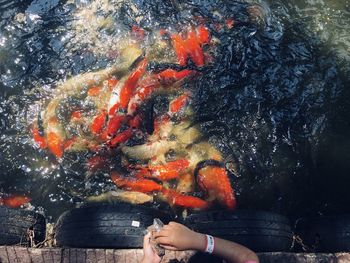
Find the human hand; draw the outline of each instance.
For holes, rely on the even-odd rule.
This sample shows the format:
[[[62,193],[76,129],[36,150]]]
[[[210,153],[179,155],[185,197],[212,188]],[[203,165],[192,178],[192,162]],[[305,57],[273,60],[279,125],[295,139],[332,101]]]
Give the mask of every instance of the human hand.
[[[204,235],[191,230],[185,226],[181,224],[174,222],[170,222],[169,224],[164,226],[159,232],[153,232],[153,236],[158,244],[166,249],[171,250],[187,250],[191,249],[198,250],[204,250],[206,245],[206,238]]]
[[[144,255],[142,260],[141,263],[158,263],[162,260],[161,259],[158,255],[153,249],[150,242],[151,234],[150,232],[144,236],[143,247],[143,251]]]

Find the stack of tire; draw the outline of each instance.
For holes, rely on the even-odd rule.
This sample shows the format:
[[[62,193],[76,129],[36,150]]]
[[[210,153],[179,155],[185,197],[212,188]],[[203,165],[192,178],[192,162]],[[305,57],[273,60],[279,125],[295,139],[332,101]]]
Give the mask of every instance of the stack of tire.
[[[59,218],[56,230],[56,239],[58,244],[62,246],[93,248],[137,248],[142,247],[143,236],[147,227],[152,224],[154,218],[158,218],[166,223],[174,219],[166,213],[156,209],[142,206],[134,206],[126,204],[119,204],[117,205],[107,205],[78,208],[69,211],[65,213]],[[191,215],[181,222],[194,230],[237,242],[247,246],[258,252],[287,251],[291,248],[293,234],[288,220],[283,216],[268,212],[250,211],[238,211],[234,212],[220,211],[211,211]]]
[[[0,245],[14,245],[18,244],[21,245],[28,246],[32,243],[36,244],[45,240],[46,230],[46,221],[43,215],[34,212],[21,209],[11,209],[0,205]]]
[[[68,247],[95,248],[142,248],[143,237],[148,226],[152,225],[154,218],[158,218],[165,223],[172,221],[179,221],[193,230],[236,242],[246,246],[257,252],[291,251],[294,235],[299,236],[303,243],[303,250],[295,246],[294,250],[300,252],[341,252],[350,250],[350,215],[301,218],[295,222],[294,234],[287,218],[281,215],[270,212],[246,210],[228,211],[210,211],[193,213],[183,220],[175,220],[171,213],[158,209],[145,206],[137,206],[124,203],[91,205],[70,210],[62,214],[58,220],[56,227],[56,241],[59,246]],[[12,209],[0,206],[0,245],[13,245],[18,244],[28,246],[44,241],[46,232],[46,222],[44,216],[34,212],[21,209]]]

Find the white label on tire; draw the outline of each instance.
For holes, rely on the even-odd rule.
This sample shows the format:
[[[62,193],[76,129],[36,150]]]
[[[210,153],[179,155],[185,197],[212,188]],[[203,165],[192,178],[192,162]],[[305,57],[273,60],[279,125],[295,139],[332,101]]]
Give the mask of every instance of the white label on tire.
[[[140,227],[140,222],[138,221],[132,221],[132,224],[130,224],[134,227]]]

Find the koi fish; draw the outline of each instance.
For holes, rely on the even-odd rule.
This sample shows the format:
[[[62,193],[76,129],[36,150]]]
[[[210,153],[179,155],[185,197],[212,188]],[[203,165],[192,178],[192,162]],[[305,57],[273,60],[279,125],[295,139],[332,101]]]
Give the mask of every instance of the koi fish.
[[[209,32],[202,24],[197,30],[191,29],[187,32],[187,37],[183,38],[178,34],[172,34],[171,36],[172,44],[178,59],[179,64],[182,66],[186,66],[187,64],[188,58],[191,58],[194,64],[199,67],[204,66],[204,56],[203,51],[201,46],[209,42],[210,36]]]
[[[98,96],[100,94],[101,88],[99,87],[93,86],[95,87],[91,87],[88,91],[88,93],[87,91],[88,96],[94,97],[92,96]]]
[[[68,149],[76,142],[77,138],[78,137],[74,137],[66,141],[65,142],[63,148],[64,151]]]
[[[62,158],[64,149],[64,145],[65,133],[61,130],[63,129],[59,121],[56,117],[52,117],[48,122],[47,133],[46,138],[47,136],[47,144],[49,151],[53,154],[58,158]]]
[[[196,29],[199,42],[199,43],[204,44],[205,44],[209,43],[210,39],[210,35],[209,30],[203,25],[201,25]]]
[[[116,172],[112,172],[111,177],[112,180],[116,185],[117,186],[126,190],[135,191],[145,193],[150,193],[155,191],[159,191],[163,188],[162,187],[161,185],[152,180],[147,179],[143,179],[127,178],[122,176]]]
[[[163,165],[152,165],[145,167],[147,168],[142,167],[136,174],[136,177],[140,178],[141,177],[152,177],[157,178],[163,181],[167,181],[173,179],[178,178],[180,173],[184,170],[188,168],[189,164],[189,161],[185,159],[181,159],[173,161],[167,163]]]
[[[105,156],[96,155],[91,157],[87,160],[86,165],[87,169],[91,172],[104,169],[107,166],[109,166],[109,163]]]
[[[39,129],[35,127],[31,127],[33,128],[31,130],[34,141],[41,149],[43,149],[47,148],[47,143],[45,137],[40,135]]]
[[[229,18],[225,20],[226,27],[229,29],[230,29],[234,26],[235,22],[233,18]]]
[[[139,129],[142,123],[142,119],[140,115],[139,114],[129,120],[128,123],[129,127],[136,129]]]
[[[127,202],[133,204],[142,204],[150,202],[153,202],[153,196],[144,193],[133,191],[127,191],[119,190],[119,189],[115,191],[111,191],[95,196],[90,196],[85,200],[88,202],[107,202],[111,203],[123,201],[121,202]]]
[[[144,160],[150,159],[157,156],[163,155],[171,149],[175,148],[177,144],[176,141],[160,140],[159,141],[147,143],[142,145],[138,145],[130,147],[131,146],[123,146],[121,149],[123,153],[131,158],[135,159]]]
[[[187,52],[188,54],[191,58],[195,65],[199,67],[204,66],[204,56],[203,51],[200,45],[201,44],[197,37],[196,33],[194,30],[190,30],[188,33],[188,37],[186,41],[187,48]]]
[[[82,112],[80,110],[76,110],[72,112],[71,116],[71,120],[74,119],[81,119],[82,116]]]
[[[189,99],[189,95],[188,93],[184,93],[184,94],[176,98],[170,102],[169,107],[169,114],[172,115],[178,112],[182,109],[183,109],[186,104],[187,103]]]
[[[1,197],[0,198],[0,205],[3,205],[10,208],[17,208],[24,204],[25,204],[31,201],[31,198],[30,198],[26,196],[18,195],[13,195],[15,196]]]
[[[121,127],[127,120],[127,116],[125,115],[116,115],[112,117],[109,120],[106,131],[108,137],[113,137]]]
[[[127,78],[123,79],[123,81],[119,82],[113,90],[112,93],[109,103],[108,109],[109,115],[113,116],[119,109],[123,110],[126,109],[133,94],[137,86],[138,82],[145,72],[147,64],[147,60],[143,59],[139,64],[137,67]]]
[[[110,147],[116,147],[122,143],[126,142],[129,139],[133,136],[133,132],[132,128],[128,128],[130,129],[125,130],[118,134],[112,139],[110,141],[108,144]]]
[[[172,69],[167,69],[163,71],[159,73],[158,72],[158,77],[163,83],[166,82],[172,81],[173,82],[178,81],[191,75],[196,71],[192,70],[184,69],[186,70],[177,71]]]
[[[208,202],[197,197],[181,194],[171,189],[163,188],[162,193],[164,197],[168,202],[170,204],[173,206],[181,207],[185,208],[194,209],[205,209],[209,207],[210,206]]]
[[[92,133],[96,135],[101,133],[106,121],[107,117],[107,111],[105,110],[101,110],[100,114],[94,117],[94,118],[91,125],[90,124],[90,129]]]
[[[179,34],[172,34],[171,36],[172,44],[174,48],[178,61],[181,66],[186,66],[188,58],[188,53],[185,42]]]
[[[144,39],[145,35],[145,33],[144,29],[140,28],[139,26],[133,25],[131,30],[133,35],[138,39],[140,39],[140,40]]]
[[[218,166],[217,161],[206,160],[198,164],[197,163],[197,167],[195,171],[195,175],[198,184],[201,189],[207,193],[209,199],[214,199],[218,201],[222,205],[228,209],[234,209],[236,206],[236,201],[233,189],[232,189],[231,185],[226,169],[223,167]],[[208,166],[200,167],[205,164],[205,162],[209,162]],[[214,164],[215,166],[210,165]]]
[[[136,111],[141,104],[148,98],[149,98],[152,93],[160,87],[160,84],[158,80],[152,75],[144,78],[140,84],[138,89],[136,90],[134,95],[130,100],[128,106],[127,114],[132,116]]]

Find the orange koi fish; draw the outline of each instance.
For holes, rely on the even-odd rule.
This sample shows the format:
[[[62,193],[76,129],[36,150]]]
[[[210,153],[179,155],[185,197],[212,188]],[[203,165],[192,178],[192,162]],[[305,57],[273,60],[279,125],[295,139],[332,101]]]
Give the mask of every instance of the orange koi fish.
[[[10,208],[17,208],[24,204],[25,204],[31,201],[31,198],[27,197],[28,196],[18,195],[14,195],[12,196],[4,197],[0,197],[0,205],[3,205]]]
[[[108,161],[105,157],[97,155],[95,155],[88,159],[86,163],[86,166],[89,171],[94,171],[101,170],[105,168],[109,165]]]
[[[216,166],[206,166],[198,171],[197,180],[198,184],[202,190],[206,191],[210,200],[212,195],[217,199],[219,203],[229,209],[234,209],[236,206],[236,201],[233,189],[232,189],[231,185],[226,169],[222,167]]]
[[[195,30],[193,29],[187,32],[187,38],[183,38],[178,34],[172,34],[171,37],[172,43],[180,65],[185,66],[189,57],[191,58],[195,65],[199,67],[204,66],[205,62],[204,61],[204,56],[203,51],[201,46],[204,44],[209,43],[210,35],[208,29],[202,25]]]
[[[209,31],[205,26],[201,25],[196,29],[196,30],[199,42],[202,44],[206,44],[209,43],[210,39],[210,35]]]
[[[128,118],[124,115],[118,115],[111,117],[108,123],[106,131],[108,136],[111,137],[113,137],[118,131],[125,122],[127,119]]]
[[[134,175],[139,178],[144,177],[152,177],[157,178],[163,181],[167,181],[173,179],[178,178],[181,171],[185,170],[189,165],[189,161],[185,159],[179,159],[181,160],[172,161],[167,163],[163,165],[159,165],[149,166],[146,168],[142,168]]]
[[[126,81],[120,93],[120,102],[122,109],[126,109],[130,100],[130,99],[134,92],[137,86],[137,84],[140,78],[144,75],[147,65],[147,60],[143,59],[138,66],[135,71],[131,73],[131,74]]]
[[[129,115],[133,115],[136,111],[139,106],[158,88],[160,87],[160,84],[158,79],[153,76],[155,75],[151,75],[146,77],[145,77],[140,84],[138,88],[133,96],[129,101],[127,114]]]
[[[118,83],[118,79],[112,78],[110,79],[109,80],[108,78],[107,83],[109,90],[113,90],[113,89]]]
[[[233,18],[229,18],[225,20],[226,27],[229,29],[231,29],[234,25],[235,22]]]
[[[186,43],[179,34],[172,34],[171,36],[172,44],[173,46],[178,59],[178,61],[181,66],[185,66],[187,63],[188,58],[188,54],[186,46]]]
[[[176,98],[170,102],[169,107],[169,111],[170,115],[178,112],[182,109],[183,109],[187,102],[188,102],[189,98],[189,94],[187,93],[184,94]]]
[[[142,119],[140,115],[138,113],[135,117],[131,118],[128,122],[128,124],[131,128],[138,129],[140,128],[142,121]]]
[[[122,143],[126,142],[129,139],[133,136],[133,132],[132,128],[128,128],[130,129],[125,130],[118,134],[109,142],[109,146],[112,147],[116,147]]]
[[[139,39],[144,39],[145,35],[145,33],[144,29],[140,28],[139,26],[133,25],[131,30],[134,36]]]
[[[91,125],[90,124],[90,129],[92,133],[96,135],[101,133],[106,121],[107,117],[107,111],[105,110],[101,110],[100,114],[94,117],[94,118]]]
[[[187,46],[188,50],[188,53],[195,65],[200,67],[203,66],[204,66],[204,56],[203,51],[200,45],[200,41],[198,39],[195,31],[194,30],[190,30],[188,33],[188,37],[186,41]]]
[[[162,186],[154,181],[153,180],[143,179],[126,178],[122,176],[116,172],[112,172],[111,177],[112,181],[119,187],[125,189],[125,190],[134,191],[145,193],[150,193],[156,191],[160,191],[162,188]]]
[[[99,87],[94,86],[96,87],[92,87],[88,90],[87,94],[92,97],[93,96],[98,96],[101,90],[101,88]]]
[[[48,130],[46,137],[47,137],[47,144],[48,148],[52,154],[54,154],[57,158],[61,158],[63,156],[64,146],[64,139],[62,136],[62,131],[60,130],[60,126],[59,121],[57,118],[53,117],[48,121],[48,126],[47,130]]]
[[[145,72],[146,70],[147,64],[147,60],[143,59],[139,64],[135,70],[131,73],[125,81],[124,83],[118,83],[118,85],[113,89],[109,104],[110,105],[109,110],[109,115],[114,116],[120,108],[122,110],[126,109],[132,96],[135,91],[137,87],[138,82]]]
[[[181,207],[192,209],[205,209],[209,207],[209,203],[197,197],[182,194],[170,189],[162,188],[162,193],[165,198],[172,206],[176,206]]]
[[[71,115],[71,119],[80,119],[82,116],[82,112],[79,110],[75,110],[77,111],[73,111]]]
[[[64,151],[70,147],[77,139],[77,137],[74,137],[70,139],[65,142],[63,147]]]
[[[177,81],[189,76],[194,72],[193,70],[189,70],[185,69],[185,70],[178,71],[171,69],[166,69],[158,74],[159,79],[163,82],[173,81]]]
[[[45,149],[47,147],[47,143],[45,137],[41,136],[38,128],[34,127],[33,126],[31,130],[33,138],[35,142],[41,149]]]
[[[160,116],[160,117],[155,119],[154,121],[153,128],[153,134],[157,134],[161,131],[160,130],[161,127],[169,122],[170,122],[170,117],[167,115],[162,115],[164,116]]]

